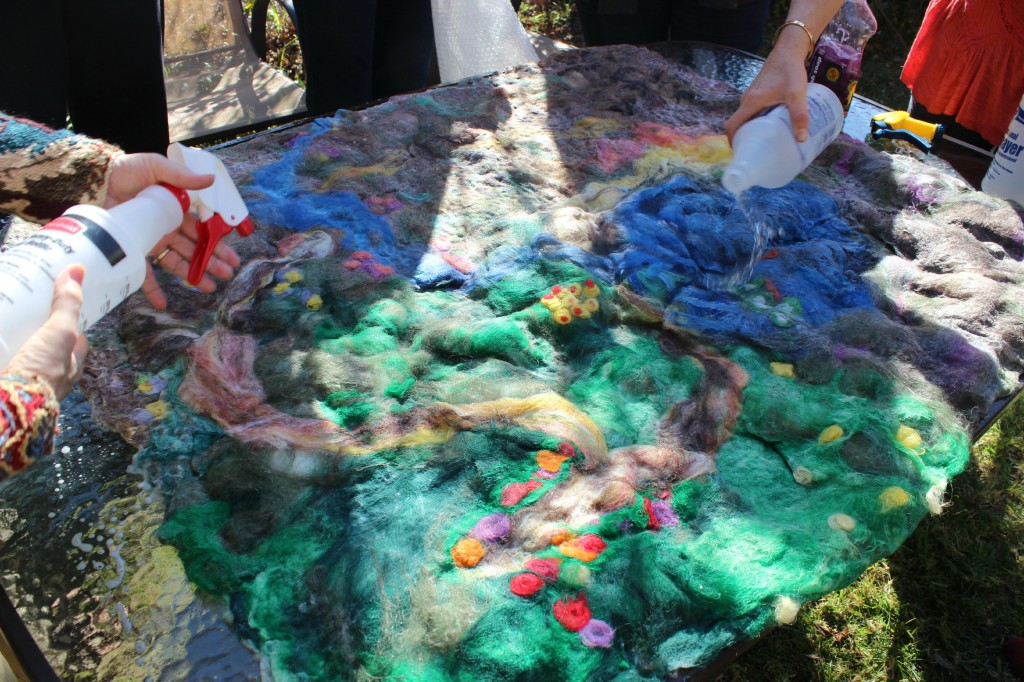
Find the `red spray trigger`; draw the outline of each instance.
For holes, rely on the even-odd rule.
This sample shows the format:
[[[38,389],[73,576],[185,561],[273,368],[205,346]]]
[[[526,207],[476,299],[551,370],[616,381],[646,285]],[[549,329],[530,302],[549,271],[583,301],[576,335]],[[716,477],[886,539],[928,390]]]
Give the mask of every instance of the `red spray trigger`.
[[[188,281],[192,286],[197,286],[201,280],[209,262],[221,238],[231,233],[232,229],[237,229],[242,236],[247,236],[255,230],[250,218],[246,217],[234,228],[225,221],[219,214],[214,213],[209,220],[197,222],[197,238],[196,249],[191,260],[188,276]]]
[[[221,160],[209,152],[189,148],[175,142],[168,147],[168,158],[183,165],[195,173],[206,173],[214,175],[214,182],[206,188],[189,191],[183,200],[179,195],[184,210],[189,209],[185,201],[190,200],[191,205],[198,218],[196,247],[189,267],[188,282],[194,286],[199,284],[220,240],[236,228],[243,237],[251,234],[254,228],[248,217],[248,211],[244,203]]]

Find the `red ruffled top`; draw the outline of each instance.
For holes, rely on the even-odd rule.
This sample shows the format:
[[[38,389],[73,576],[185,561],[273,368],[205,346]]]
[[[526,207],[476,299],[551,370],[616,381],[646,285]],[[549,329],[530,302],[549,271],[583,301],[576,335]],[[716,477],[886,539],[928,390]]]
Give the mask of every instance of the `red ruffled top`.
[[[920,30],[910,51],[900,79],[910,88],[915,100],[933,114],[954,116],[957,123],[977,132],[995,146],[1001,142],[1024,93],[1024,0],[931,0]]]

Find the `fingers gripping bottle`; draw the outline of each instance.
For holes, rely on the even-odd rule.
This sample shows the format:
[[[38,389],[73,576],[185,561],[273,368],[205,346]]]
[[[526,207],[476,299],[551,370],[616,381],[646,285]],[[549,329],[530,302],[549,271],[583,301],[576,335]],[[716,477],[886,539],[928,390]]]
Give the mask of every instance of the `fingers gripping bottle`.
[[[857,85],[862,74],[861,65],[866,43],[877,32],[877,22],[866,0],[846,0],[817,41],[808,65],[808,78],[810,82],[820,83],[833,91],[842,103],[844,115],[850,108]]]
[[[759,116],[748,121],[737,130],[732,141],[733,160],[723,173],[722,185],[738,198],[745,190],[755,185],[767,188],[780,188],[796,178],[841,132],[844,120],[841,103],[834,93],[822,85],[812,83],[808,85],[809,138],[801,143],[795,139],[788,109],[783,104],[767,110]]]
[[[109,209],[91,205],[74,206],[20,243],[0,254],[0,371],[7,366],[16,352],[47,320],[50,314],[55,278],[64,267],[79,263],[84,265],[83,300],[78,327],[79,332],[84,331],[141,286],[146,274],[146,256],[162,239],[180,226],[185,212],[192,208],[198,213],[198,238],[188,277],[191,284],[198,284],[220,238],[235,229],[245,236],[253,231],[246,207],[222,163],[212,154],[175,144],[168,149],[168,157],[195,172],[215,174],[213,186],[203,190],[187,190],[157,184],[145,189],[134,198]]]

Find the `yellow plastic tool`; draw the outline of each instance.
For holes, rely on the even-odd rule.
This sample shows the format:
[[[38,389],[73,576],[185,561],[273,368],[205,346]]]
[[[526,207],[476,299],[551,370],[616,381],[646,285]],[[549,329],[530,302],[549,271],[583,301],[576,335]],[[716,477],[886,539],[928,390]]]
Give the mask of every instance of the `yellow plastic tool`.
[[[901,139],[910,142],[927,153],[932,151],[941,140],[944,130],[943,124],[934,124],[910,117],[909,113],[905,111],[893,111],[881,113],[873,117],[871,122],[872,138]]]

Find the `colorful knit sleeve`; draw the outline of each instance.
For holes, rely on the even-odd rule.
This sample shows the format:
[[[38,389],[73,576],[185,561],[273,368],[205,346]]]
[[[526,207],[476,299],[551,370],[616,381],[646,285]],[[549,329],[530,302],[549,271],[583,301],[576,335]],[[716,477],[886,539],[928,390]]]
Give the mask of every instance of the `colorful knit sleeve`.
[[[106,196],[111,161],[123,153],[116,146],[64,130],[55,131],[31,121],[12,117],[0,112],[0,211],[15,213],[28,220],[44,222],[58,216],[71,206],[82,203],[101,204]]]
[[[51,452],[56,429],[59,404],[51,387],[47,382],[29,377],[0,376],[0,481],[19,472],[40,457],[47,455]]]

